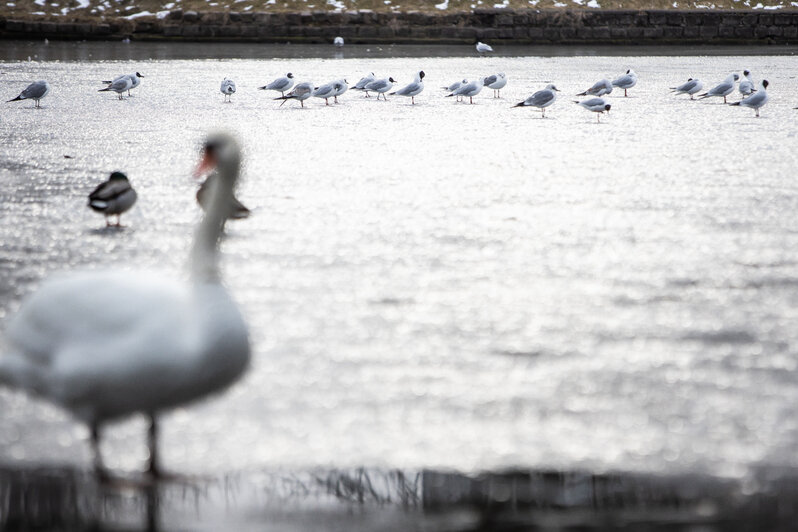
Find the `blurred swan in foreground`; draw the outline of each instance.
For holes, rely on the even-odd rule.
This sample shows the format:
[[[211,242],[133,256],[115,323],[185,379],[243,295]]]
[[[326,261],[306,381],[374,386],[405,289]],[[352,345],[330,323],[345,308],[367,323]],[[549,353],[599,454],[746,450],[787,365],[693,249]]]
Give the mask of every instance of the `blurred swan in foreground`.
[[[137,199],[137,194],[131,185],[126,175],[121,172],[115,171],[110,175],[109,179],[97,186],[88,196],[89,199],[88,206],[93,210],[104,214],[106,218],[106,226],[110,225],[108,217],[113,215],[117,216],[117,227],[121,226],[121,214],[130,209],[135,203]]]
[[[141,272],[91,271],[58,275],[47,281],[25,301],[6,329],[8,350],[0,359],[0,383],[43,397],[67,409],[90,427],[95,469],[101,478],[107,477],[99,451],[100,429],[105,422],[139,412],[149,416],[149,472],[156,478],[161,472],[157,451],[158,415],[163,411],[221,390],[238,380],[249,364],[250,351],[247,327],[237,307],[222,284],[217,264],[221,227],[229,212],[233,189],[239,172],[240,152],[235,139],[222,133],[209,136],[203,148],[204,157],[198,171],[218,167],[218,177],[211,191],[210,207],[195,233],[191,257],[192,281],[166,280],[162,274]]]

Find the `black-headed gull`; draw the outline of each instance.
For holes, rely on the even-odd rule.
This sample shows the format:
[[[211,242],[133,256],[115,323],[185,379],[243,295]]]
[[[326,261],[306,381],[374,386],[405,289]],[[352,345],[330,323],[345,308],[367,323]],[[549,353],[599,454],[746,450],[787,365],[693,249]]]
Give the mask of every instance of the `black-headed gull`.
[[[338,103],[337,97],[345,93],[348,89],[348,83],[346,79],[341,79],[334,82],[333,83],[334,92],[333,90],[334,103]]]
[[[456,96],[469,97],[470,103],[473,104],[473,97],[477,95],[481,91],[484,84],[484,78],[479,78],[464,84],[447,96],[447,97]]]
[[[11,100],[8,100],[8,102],[18,101],[28,99],[33,99],[35,103],[35,107],[40,107],[40,100],[49,94],[51,88],[49,83],[43,80],[39,80],[29,85],[15,98]]]
[[[638,80],[637,74],[632,70],[630,69],[624,74],[612,81],[612,85],[616,87],[620,88],[624,90],[624,97],[628,96],[627,90],[635,86]]]
[[[377,99],[379,100],[380,93],[382,95],[384,100],[387,100],[385,94],[390,90],[391,90],[396,81],[391,77],[372,81],[366,84],[364,88],[365,91],[373,91],[378,93]]]
[[[477,42],[475,46],[477,53],[478,51],[481,55],[487,52],[494,52],[493,48],[489,45],[481,42]]]
[[[140,85],[140,78],[144,77],[138,72],[131,74],[127,74],[119,76],[113,80],[109,81],[104,81],[102,82],[109,85],[125,77],[129,77],[132,83],[130,88],[128,90],[128,96],[131,96],[130,90],[135,88]]]
[[[611,104],[607,103],[603,98],[598,97],[594,97],[586,100],[581,101],[573,101],[576,103],[586,109],[597,114],[597,122],[600,122],[600,114],[605,112],[609,113],[611,108]]]
[[[110,91],[115,91],[118,95],[118,99],[123,100],[123,93],[129,90],[133,85],[133,81],[126,75],[124,75],[119,77],[114,80],[105,88],[99,90],[99,92]]]
[[[289,72],[284,76],[276,79],[270,83],[266,85],[258,88],[261,90],[271,90],[279,92],[284,95],[286,91],[290,90],[294,85],[293,74]]]
[[[370,97],[368,93],[365,89],[365,86],[369,83],[375,80],[376,78],[373,72],[361,78],[352,88],[352,90],[365,91],[366,95],[366,97]]]
[[[763,80],[754,94],[738,102],[731,103],[730,105],[747,107],[755,110],[755,116],[758,117],[760,116],[759,110],[768,102],[769,98],[768,94],[766,90],[769,84],[768,80]]]
[[[312,96],[325,99],[325,105],[329,105],[328,98],[335,96],[335,82],[330,82],[315,88],[312,94]]]
[[[391,95],[398,95],[407,97],[411,97],[411,104],[414,104],[414,97],[423,91],[424,87],[423,79],[425,75],[424,71],[419,71],[416,75],[414,81],[406,86],[394,92],[388,93]]]
[[[233,80],[225,78],[220,86],[220,91],[225,97],[225,101],[231,101],[231,95],[236,92],[236,86]]]
[[[611,93],[613,89],[612,83],[607,79],[602,79],[598,81],[588,89],[576,95],[579,96],[597,96],[599,97]]]
[[[304,107],[304,101],[311,97],[314,88],[311,82],[303,82],[298,84],[288,93],[280,97],[273,98],[276,100],[283,100],[281,107],[288,99],[295,99],[300,101],[301,107]]]
[[[554,84],[548,84],[545,88],[535,93],[523,101],[515,105],[514,107],[532,106],[541,109],[543,118],[545,116],[545,108],[551,105],[555,102],[557,95],[555,93],[559,91]]]
[[[703,88],[703,82],[697,79],[692,78],[688,78],[687,82],[684,83],[675,87],[671,87],[671,91],[677,95],[684,94],[690,95],[690,99],[693,100],[696,93],[700,92]]]
[[[738,86],[738,90],[742,96],[744,98],[751,95],[755,90],[755,84],[752,78],[750,71],[744,69],[743,74],[745,79],[741,80]]]
[[[739,79],[739,75],[736,73],[732,73],[727,76],[724,81],[714,87],[704,94],[699,95],[698,99],[702,99],[710,97],[723,97],[725,103],[727,103],[726,97],[734,91],[735,86],[735,82]]]
[[[494,98],[500,98],[500,90],[505,87],[507,83],[507,79],[505,73],[499,73],[494,75],[489,76],[484,79],[484,86],[486,86],[494,91]]]

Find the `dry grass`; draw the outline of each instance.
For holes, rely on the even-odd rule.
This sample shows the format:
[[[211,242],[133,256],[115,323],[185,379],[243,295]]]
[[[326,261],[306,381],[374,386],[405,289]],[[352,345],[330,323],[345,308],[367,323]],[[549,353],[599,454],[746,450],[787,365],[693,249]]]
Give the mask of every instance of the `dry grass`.
[[[146,13],[164,18],[168,12],[175,9],[204,11],[271,12],[294,12],[324,10],[333,11],[344,11],[362,9],[386,12],[415,11],[434,13],[469,11],[479,7],[502,7],[514,9],[542,8],[547,9],[592,9],[596,6],[613,9],[773,9],[794,10],[798,8],[798,0],[427,0],[241,0],[15,0],[0,0],[0,15],[12,18],[26,18],[35,17],[59,20],[92,20],[130,16],[142,16]]]

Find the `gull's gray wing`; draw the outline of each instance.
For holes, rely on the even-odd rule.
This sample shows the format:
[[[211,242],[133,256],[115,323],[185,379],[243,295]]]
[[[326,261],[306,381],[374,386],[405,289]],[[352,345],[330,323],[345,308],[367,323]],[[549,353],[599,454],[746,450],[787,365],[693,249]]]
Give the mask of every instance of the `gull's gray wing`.
[[[538,91],[529,97],[525,101],[525,105],[538,107],[542,107],[550,103],[556,97],[553,91],[543,89],[545,90]]]
[[[493,75],[486,77],[483,84],[486,86],[496,82],[498,78],[497,77],[496,75]]]
[[[395,94],[402,95],[407,95],[416,91],[418,91],[421,85],[417,82],[413,82],[399,90],[395,92]]]
[[[731,91],[734,87],[733,83],[726,82],[724,81],[710,90],[708,94],[713,95],[722,95]]]
[[[629,85],[633,82],[633,77],[628,74],[626,74],[612,81],[612,85],[622,88]]]
[[[47,81],[37,81],[32,83],[26,88],[22,92],[20,95],[25,99],[40,99],[46,94],[47,90]]]
[[[381,80],[376,80],[369,83],[365,86],[366,90],[378,91],[387,89],[389,86],[388,81],[384,79],[379,79]]]

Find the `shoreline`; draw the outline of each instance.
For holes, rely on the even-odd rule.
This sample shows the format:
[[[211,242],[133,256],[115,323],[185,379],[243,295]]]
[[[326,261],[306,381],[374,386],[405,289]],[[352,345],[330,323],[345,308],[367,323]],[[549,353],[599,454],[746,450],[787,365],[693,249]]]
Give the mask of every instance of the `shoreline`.
[[[662,10],[535,10],[477,9],[467,13],[426,14],[421,12],[385,13],[363,10],[341,13],[321,11],[294,13],[219,12],[171,11],[165,18],[147,17],[86,22],[82,21],[67,22],[37,19],[10,19],[0,16],[0,39],[33,40],[89,40],[106,41],[121,40],[181,42],[233,42],[330,44],[336,36],[342,36],[348,44],[468,44],[480,40],[498,44],[531,45],[607,44],[616,45],[786,45],[798,43],[798,12]]]

